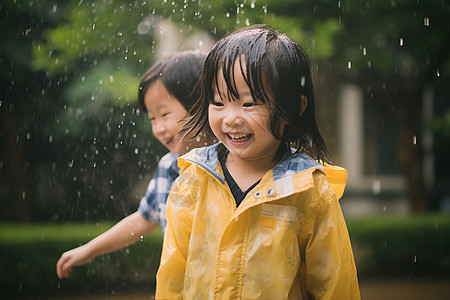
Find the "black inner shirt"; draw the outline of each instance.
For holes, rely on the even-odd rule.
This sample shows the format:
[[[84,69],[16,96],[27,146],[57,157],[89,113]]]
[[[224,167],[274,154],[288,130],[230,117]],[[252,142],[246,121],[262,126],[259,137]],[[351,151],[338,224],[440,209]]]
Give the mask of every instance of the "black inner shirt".
[[[225,164],[226,158],[229,152],[228,150],[224,149],[224,151],[220,151],[219,156],[219,161],[223,170],[224,176],[227,183],[235,200],[237,208],[239,206],[245,197],[261,180],[261,179],[256,182],[244,192],[242,191],[229,172]]]

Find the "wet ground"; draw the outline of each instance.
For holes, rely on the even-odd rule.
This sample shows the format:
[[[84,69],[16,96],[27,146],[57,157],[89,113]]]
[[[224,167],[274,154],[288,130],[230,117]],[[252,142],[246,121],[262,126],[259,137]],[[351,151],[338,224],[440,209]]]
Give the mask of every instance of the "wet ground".
[[[387,280],[379,279],[362,280],[360,283],[361,296],[362,300],[450,300],[450,279],[428,280],[422,280],[416,279],[412,280],[404,279],[391,279]],[[143,300],[154,299],[154,297],[148,293],[129,293],[123,291],[99,295],[78,295],[59,297],[42,297],[37,296],[32,298],[22,298],[22,300],[29,299],[45,299],[54,300],[58,299],[65,300],[76,300],[80,299],[87,300],[105,300],[109,299],[116,300]]]

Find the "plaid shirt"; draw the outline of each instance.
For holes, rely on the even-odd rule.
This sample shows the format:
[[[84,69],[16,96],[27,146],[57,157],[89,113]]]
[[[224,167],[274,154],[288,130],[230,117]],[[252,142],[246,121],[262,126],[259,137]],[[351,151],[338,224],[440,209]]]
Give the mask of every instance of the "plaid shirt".
[[[140,201],[138,210],[147,221],[154,223],[160,223],[162,232],[164,234],[166,226],[166,217],[165,215],[166,203],[172,184],[179,175],[180,170],[177,165],[177,159],[179,155],[170,152],[163,156],[158,164],[153,177],[149,184],[146,192],[144,196]]]

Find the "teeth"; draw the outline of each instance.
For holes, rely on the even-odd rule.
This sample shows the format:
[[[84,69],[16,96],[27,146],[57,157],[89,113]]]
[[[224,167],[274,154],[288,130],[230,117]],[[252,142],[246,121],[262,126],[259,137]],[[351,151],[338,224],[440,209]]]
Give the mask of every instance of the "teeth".
[[[228,136],[229,135],[231,139],[236,140],[241,140],[249,137],[251,135],[249,134],[230,134],[229,132]]]

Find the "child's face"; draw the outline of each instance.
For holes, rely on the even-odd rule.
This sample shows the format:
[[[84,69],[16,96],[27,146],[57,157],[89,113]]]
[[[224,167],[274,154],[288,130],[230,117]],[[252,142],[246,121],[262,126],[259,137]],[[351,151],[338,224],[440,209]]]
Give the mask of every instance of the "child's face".
[[[186,114],[187,112],[180,102],[171,94],[168,91],[160,81],[156,81],[148,88],[144,99],[148,114],[148,116],[151,121],[153,134],[170,152],[181,154],[185,153],[193,147],[193,141],[187,138],[181,139],[177,135],[185,122],[179,122]]]
[[[215,135],[225,146],[230,151],[230,155],[243,160],[261,160],[274,162],[280,143],[271,133],[269,129],[270,116],[268,106],[260,102],[254,102],[250,90],[245,81],[241,73],[240,67],[237,61],[234,67],[235,80],[236,88],[239,94],[239,99],[227,99],[227,90],[226,83],[222,74],[222,69],[218,73],[218,87],[220,95],[216,88],[214,95],[214,101],[209,106],[209,120],[210,126]]]

